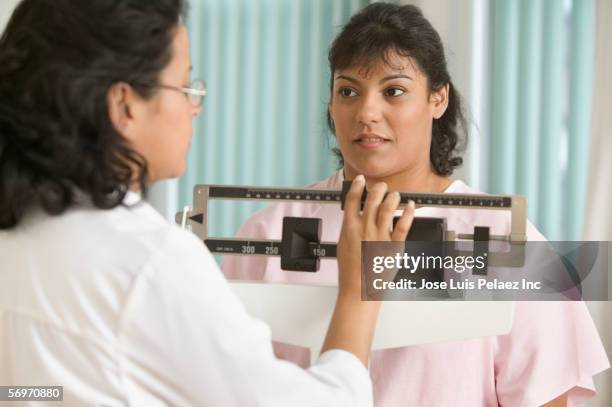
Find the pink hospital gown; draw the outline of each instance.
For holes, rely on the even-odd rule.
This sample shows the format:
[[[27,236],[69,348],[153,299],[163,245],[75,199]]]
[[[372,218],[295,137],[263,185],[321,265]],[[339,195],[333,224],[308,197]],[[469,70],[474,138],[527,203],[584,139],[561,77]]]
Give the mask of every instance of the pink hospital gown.
[[[596,394],[592,377],[611,366],[588,310],[583,302],[543,302],[516,302],[512,327],[509,334],[477,338],[463,341],[426,344],[373,352],[370,365],[376,406],[451,406],[468,407],[491,406],[531,407],[541,405],[568,391],[568,406],[574,406]],[[270,205],[253,215],[241,228],[237,235],[257,239],[281,239],[283,216],[314,217],[322,218],[322,241],[338,241],[343,216],[339,205],[310,204],[294,202]],[[281,270],[279,257],[241,256],[225,256],[221,267],[228,278],[325,285],[337,285],[337,262],[332,259],[322,259],[318,273],[293,272]],[[474,225],[489,225],[491,234],[506,234],[510,231],[509,212],[496,211],[429,208],[418,208],[415,215],[446,217],[448,229],[461,233],[472,233]],[[308,350],[297,346],[275,343],[275,350],[278,356],[307,367],[309,359]],[[341,189],[342,171],[338,171],[327,179],[310,187],[316,189]],[[461,181],[456,180],[444,191],[450,193],[477,193]],[[543,236],[529,223],[528,240],[544,240]]]

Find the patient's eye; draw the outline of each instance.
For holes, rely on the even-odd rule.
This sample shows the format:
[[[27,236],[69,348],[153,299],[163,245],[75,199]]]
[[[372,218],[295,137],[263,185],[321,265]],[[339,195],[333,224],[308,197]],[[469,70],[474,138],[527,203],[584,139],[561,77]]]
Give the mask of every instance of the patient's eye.
[[[385,88],[384,95],[386,96],[395,97],[403,95],[405,92],[404,90],[398,87],[391,87],[386,89]]]
[[[347,98],[357,96],[357,94],[355,90],[349,87],[341,87],[338,91],[338,92],[342,97],[346,97]]]

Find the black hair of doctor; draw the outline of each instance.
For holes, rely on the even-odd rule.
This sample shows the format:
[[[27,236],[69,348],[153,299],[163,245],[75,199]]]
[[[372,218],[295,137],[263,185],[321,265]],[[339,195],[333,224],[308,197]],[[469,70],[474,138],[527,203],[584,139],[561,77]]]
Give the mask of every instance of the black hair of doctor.
[[[119,81],[126,82],[142,97],[149,98],[156,91],[149,85],[156,83],[160,73],[171,58],[170,51],[176,25],[186,11],[183,0],[165,0],[95,1],[88,7],[74,7],[80,0],[25,0],[17,6],[0,40],[0,229],[12,228],[18,224],[30,207],[39,206],[51,214],[60,214],[74,202],[76,188],[88,195],[96,207],[107,209],[121,204],[131,182],[138,182],[141,190],[146,191],[147,164],[143,156],[132,149],[114,127],[108,112],[106,96],[111,86]]]

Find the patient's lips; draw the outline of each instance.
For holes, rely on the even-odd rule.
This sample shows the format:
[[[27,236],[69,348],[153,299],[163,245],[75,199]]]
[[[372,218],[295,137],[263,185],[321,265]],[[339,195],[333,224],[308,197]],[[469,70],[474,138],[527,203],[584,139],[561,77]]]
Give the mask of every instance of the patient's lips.
[[[381,134],[372,132],[363,132],[358,135],[353,142],[363,148],[368,149],[375,149],[380,147],[390,142],[389,138]]]

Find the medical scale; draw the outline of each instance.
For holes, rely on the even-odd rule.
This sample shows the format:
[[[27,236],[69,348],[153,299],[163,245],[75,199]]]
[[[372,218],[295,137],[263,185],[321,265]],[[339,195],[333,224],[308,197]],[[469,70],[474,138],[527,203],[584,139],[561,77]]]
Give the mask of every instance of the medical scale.
[[[221,237],[210,236],[208,232],[209,202],[213,200],[239,200],[285,202],[300,202],[342,206],[352,181],[344,181],[342,190],[305,189],[226,185],[195,185],[193,192],[193,207],[176,214],[176,222],[184,226],[188,225],[195,234],[202,239],[212,253],[223,255],[247,255],[280,256],[282,270],[313,272],[318,271],[320,258],[336,258],[336,242],[321,242],[321,219],[288,217],[283,218],[282,240]],[[509,235],[492,235],[487,225],[475,225],[472,233],[459,233],[446,229],[446,218],[429,218],[415,217],[408,241],[474,241],[473,250],[469,252],[456,246],[453,255],[479,255],[487,252],[488,266],[522,267],[524,260],[527,220],[527,200],[525,196],[512,195],[461,194],[449,193],[400,193],[401,207],[412,200],[417,208],[424,207],[509,211],[511,228]],[[508,242],[509,250],[489,251],[489,241]],[[361,200],[363,205],[367,196],[365,190]]]
[[[320,259],[336,257],[336,242],[321,242],[321,218],[283,218],[282,240],[264,240],[209,236],[208,232],[209,202],[213,200],[237,200],[310,203],[342,206],[351,182],[345,181],[341,190],[303,189],[271,187],[197,184],[193,189],[193,205],[176,214],[176,222],[184,228],[188,226],[206,245],[213,254],[225,255],[280,256],[281,268],[292,271],[317,272]],[[376,350],[445,341],[455,341],[508,333],[512,325],[513,303],[508,301],[495,301],[484,303],[463,298],[463,301],[383,301],[373,341],[372,348]],[[312,362],[316,358],[325,337],[338,294],[337,287],[296,284],[282,284],[257,281],[230,281],[230,286],[243,303],[249,314],[266,322],[270,328],[273,340],[309,348]],[[428,194],[407,192],[400,195],[402,205],[414,200],[416,208],[425,207],[509,211],[511,215],[511,232],[507,235],[491,235],[487,225],[474,226],[473,233],[465,234],[446,229],[446,218],[415,218],[407,240],[420,241],[473,242],[472,251],[455,250],[457,255],[489,252],[487,265],[519,267],[524,263],[527,217],[527,202],[524,196],[469,194]],[[506,242],[510,250],[489,251],[489,242]],[[368,194],[365,190],[361,200],[363,205]]]

